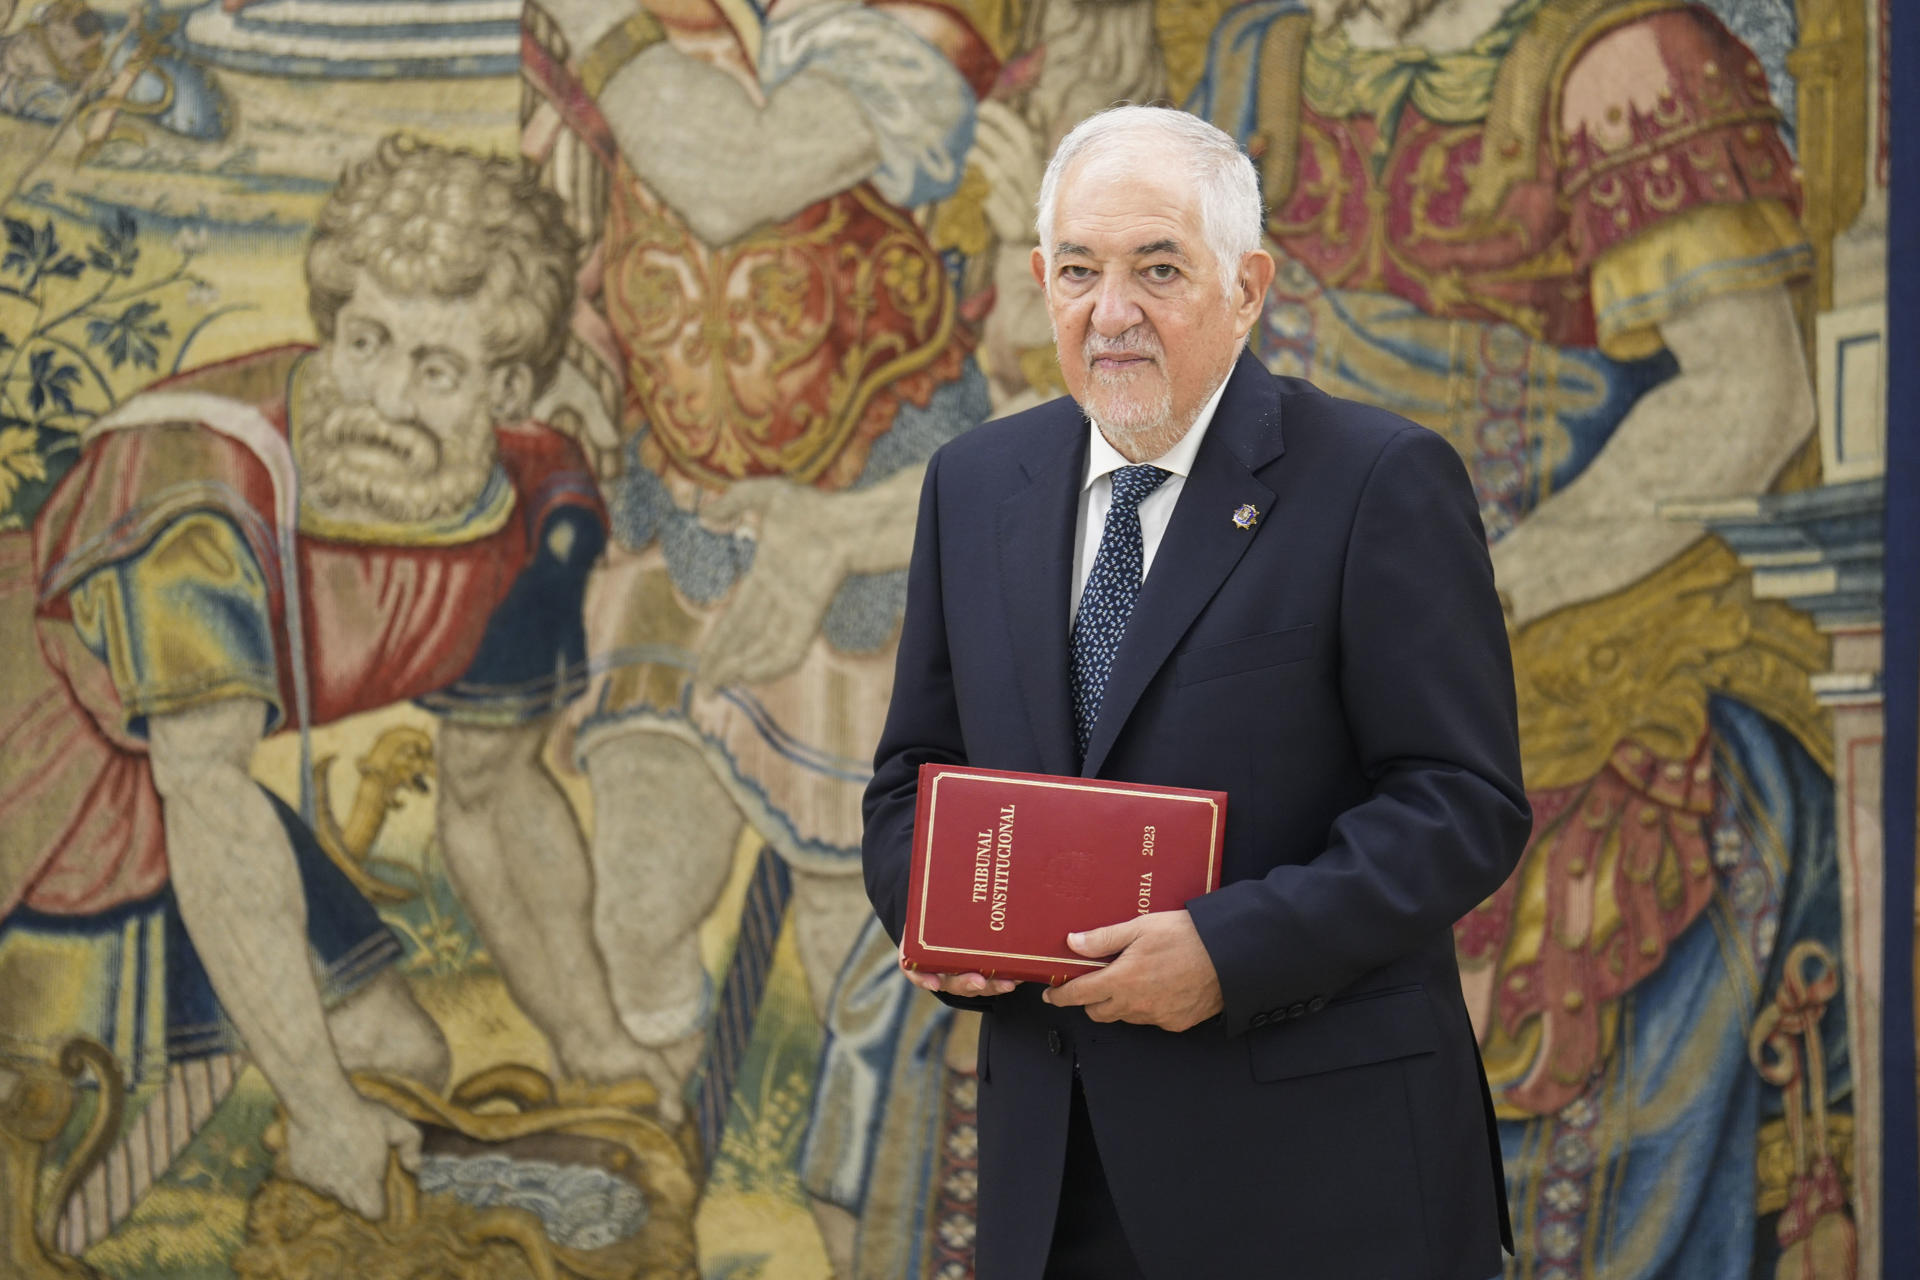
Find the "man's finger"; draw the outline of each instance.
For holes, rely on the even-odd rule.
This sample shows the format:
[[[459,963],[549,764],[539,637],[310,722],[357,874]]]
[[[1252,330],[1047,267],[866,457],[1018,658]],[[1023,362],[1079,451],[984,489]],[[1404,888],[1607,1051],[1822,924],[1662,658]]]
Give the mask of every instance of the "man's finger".
[[[658,1097],[656,1108],[661,1121],[670,1128],[677,1128],[685,1118],[685,1105],[681,1098],[679,1085],[670,1072],[662,1069],[649,1076],[656,1089]]]
[[[941,976],[908,969],[902,964],[901,970],[912,984],[920,988],[931,992],[938,991],[941,986]]]
[[[716,624],[701,652],[699,663],[699,676],[716,688],[742,682],[742,675],[758,642],[759,632],[745,621],[763,612],[753,580],[749,578],[725,615]]]
[[[1138,934],[1146,917],[1137,917],[1116,924],[1068,935],[1068,943],[1077,953],[1092,958],[1099,958],[1117,954],[1133,941]]]
[[[1064,984],[1049,989],[1042,995],[1045,1002],[1058,1006],[1087,1006],[1112,998],[1111,983],[1106,969],[1075,978]]]
[[[811,640],[811,632],[806,633],[795,643],[795,634],[801,630],[798,626],[789,625],[789,615],[782,614],[768,619],[757,642],[743,650],[736,662],[733,682],[748,684],[760,683],[781,676],[794,669],[806,655],[806,641]]]
[[[1012,989],[1015,984],[1011,980],[1001,979],[992,979],[978,973],[971,973],[954,976],[950,979],[948,989],[950,993],[966,996],[977,996],[999,994],[1004,994]]]
[[[399,1126],[390,1128],[389,1141],[396,1152],[402,1168],[410,1172],[418,1172],[421,1162],[422,1134],[416,1126],[403,1120]]]
[[[769,589],[766,579],[749,574],[725,616],[717,623],[702,651],[699,676],[715,687],[756,683],[790,671],[804,654],[806,640],[812,637],[809,629],[795,653],[791,634],[802,629],[791,609],[785,608],[779,595]]]
[[[987,979],[978,975],[963,975],[957,978],[951,976],[937,981],[927,989],[967,998],[1003,995],[1012,991],[1016,985],[1012,980],[996,979]]]
[[[936,974],[907,969],[902,958],[900,969],[914,985],[930,992],[942,992],[958,996],[1000,995],[1011,992],[1017,984],[1011,979],[993,979],[977,973],[953,974]]]

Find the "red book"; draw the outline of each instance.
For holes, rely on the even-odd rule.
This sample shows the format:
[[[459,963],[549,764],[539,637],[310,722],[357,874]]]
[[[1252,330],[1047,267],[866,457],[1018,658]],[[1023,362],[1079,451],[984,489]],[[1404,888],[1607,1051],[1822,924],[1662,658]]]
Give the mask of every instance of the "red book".
[[[902,951],[906,968],[937,973],[969,972],[1056,985],[1108,963],[1079,956],[1066,944],[1067,933],[1110,925],[1147,912],[1174,910],[1219,886],[1226,793],[927,763],[919,772],[909,911]]]

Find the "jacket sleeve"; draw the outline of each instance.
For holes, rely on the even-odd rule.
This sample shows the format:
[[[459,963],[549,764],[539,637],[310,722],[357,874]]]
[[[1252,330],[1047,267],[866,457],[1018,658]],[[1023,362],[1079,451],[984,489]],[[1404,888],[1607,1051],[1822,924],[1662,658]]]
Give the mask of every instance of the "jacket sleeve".
[[[925,763],[966,764],[966,755],[949,655],[940,576],[938,477],[940,455],[936,453],[926,468],[909,571],[907,603],[896,658],[895,678],[887,719],[875,756],[874,775],[864,795],[863,869],[868,896],[884,928],[897,946],[904,934],[919,766]],[[936,993],[940,1000],[959,1009],[990,1009],[992,998],[965,998]]]
[[[1336,817],[1325,849],[1308,863],[1278,866],[1261,878],[1236,882],[1190,903],[1188,908],[1220,976],[1227,1032],[1245,1031],[1256,1013],[1303,1003],[1313,1008],[1366,974],[1430,942],[1505,881],[1523,849],[1532,824],[1521,776],[1513,677],[1506,631],[1470,480],[1453,447],[1426,429],[1409,427],[1387,441],[1362,487],[1349,534],[1339,608],[1339,685],[1353,746],[1370,788],[1368,797]]]

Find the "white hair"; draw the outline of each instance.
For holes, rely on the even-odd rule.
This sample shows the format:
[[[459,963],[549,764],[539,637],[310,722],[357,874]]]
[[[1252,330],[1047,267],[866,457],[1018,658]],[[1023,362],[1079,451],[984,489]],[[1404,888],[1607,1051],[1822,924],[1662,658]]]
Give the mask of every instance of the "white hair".
[[[1140,140],[1151,139],[1168,144],[1168,150],[1186,164],[1187,176],[1198,197],[1202,234],[1218,262],[1224,287],[1230,289],[1245,256],[1259,248],[1264,215],[1257,174],[1251,160],[1229,134],[1192,114],[1172,108],[1122,104],[1089,116],[1060,141],[1044,174],[1038,195],[1036,223],[1039,244],[1051,268],[1054,252],[1053,231],[1058,191],[1063,175],[1077,161],[1137,150]]]

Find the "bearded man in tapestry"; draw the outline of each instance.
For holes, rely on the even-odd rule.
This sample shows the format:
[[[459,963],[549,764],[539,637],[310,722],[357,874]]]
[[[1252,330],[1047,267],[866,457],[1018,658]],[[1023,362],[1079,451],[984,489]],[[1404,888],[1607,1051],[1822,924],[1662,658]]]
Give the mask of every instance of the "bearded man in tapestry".
[[[1802,1166],[1776,1240],[1760,1229],[1755,1146],[1784,1101],[1762,1080],[1800,1071],[1800,1039],[1767,1048],[1747,1035],[1777,990],[1825,1069],[1829,1105],[1848,1096],[1841,1010],[1828,969],[1839,950],[1828,732],[1806,684],[1826,650],[1809,621],[1782,606],[1755,601],[1729,550],[1694,526],[1662,518],[1662,502],[1763,492],[1789,469],[1814,420],[1791,289],[1813,264],[1797,218],[1800,195],[1763,65],[1706,7],[1677,0],[1254,0],[1223,17],[1193,107],[1242,139],[1260,166],[1281,268],[1256,340],[1263,359],[1334,392],[1388,406],[1447,435],[1472,467],[1515,639],[1522,735],[1536,832],[1516,877],[1456,930],[1464,978],[1498,1105],[1522,1261],[1540,1274],[1743,1276],[1820,1230],[1836,1275],[1852,1273],[1844,1187],[1831,1157]]]
[[[306,262],[318,346],[272,348],[167,381],[93,425],[77,462],[25,533],[0,536],[0,594],[10,652],[31,665],[0,700],[0,1084],[83,1033],[109,1046],[131,1083],[158,1083],[174,1065],[244,1048],[286,1108],[289,1172],[371,1218],[381,1216],[389,1148],[418,1151],[413,1126],[353,1092],[347,1071],[372,1068],[443,1084],[448,1048],[392,966],[401,945],[315,838],[313,821],[252,781],[248,765],[260,740],[410,699],[438,714],[438,832],[452,879],[520,1005],[552,1041],[563,1074],[601,1081],[658,1074],[657,1060],[621,1029],[590,934],[590,873],[574,816],[539,755],[561,703],[584,683],[584,581],[604,542],[604,513],[577,447],[527,416],[534,397],[551,379],[572,300],[577,247],[556,202],[514,161],[392,137],[349,171],[320,213]]]

